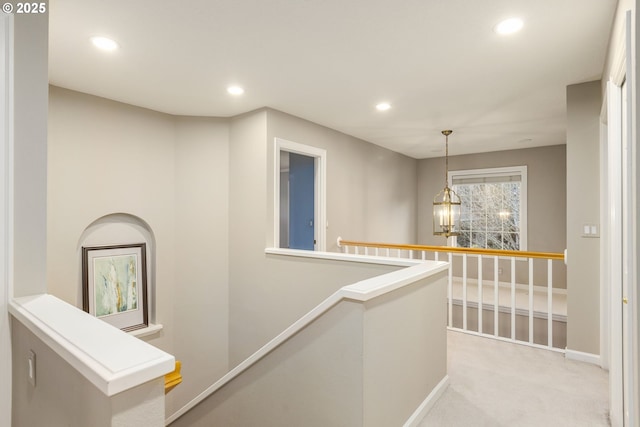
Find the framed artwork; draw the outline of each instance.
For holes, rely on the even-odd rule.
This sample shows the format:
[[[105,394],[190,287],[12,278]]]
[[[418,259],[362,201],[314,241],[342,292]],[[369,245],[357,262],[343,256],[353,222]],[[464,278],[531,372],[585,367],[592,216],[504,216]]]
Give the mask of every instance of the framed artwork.
[[[146,263],[146,243],[121,245],[88,247],[82,247],[82,274],[83,296],[83,310],[125,331],[130,331],[143,328],[148,326],[148,293]]]

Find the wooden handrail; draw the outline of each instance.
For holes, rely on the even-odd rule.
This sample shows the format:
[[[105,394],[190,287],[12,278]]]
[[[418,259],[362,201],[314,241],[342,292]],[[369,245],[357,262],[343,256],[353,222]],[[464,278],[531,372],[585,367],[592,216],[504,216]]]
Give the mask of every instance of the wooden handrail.
[[[500,256],[509,257],[517,257],[560,260],[564,260],[564,254],[560,253],[522,251],[469,248],[452,247],[446,246],[432,246],[426,245],[404,244],[382,243],[352,241],[338,238],[338,246],[344,245],[349,246],[370,247],[377,248],[424,251],[460,253],[464,254]]]
[[[175,387],[182,382],[181,367],[181,361],[175,361],[175,370],[172,372],[165,375],[165,395],[169,392]]]

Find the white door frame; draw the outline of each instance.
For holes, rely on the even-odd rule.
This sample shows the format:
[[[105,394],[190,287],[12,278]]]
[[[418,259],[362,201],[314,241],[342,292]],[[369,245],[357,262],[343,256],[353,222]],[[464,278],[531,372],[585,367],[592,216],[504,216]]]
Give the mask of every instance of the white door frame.
[[[610,256],[611,235],[609,215],[610,205],[609,176],[610,172],[609,161],[609,146],[608,107],[611,90],[609,86],[612,82],[607,82],[605,95],[601,110],[600,137],[600,216],[601,220],[600,249],[600,365],[604,370],[609,370],[611,343],[611,312],[610,267],[611,263]]]
[[[622,177],[620,172],[622,160],[622,98],[621,87],[611,80],[607,84],[607,106],[606,110],[607,136],[606,141],[601,141],[606,147],[606,158],[601,158],[602,174],[601,179],[606,180],[606,184],[600,186],[607,188],[604,202],[601,250],[601,272],[606,275],[601,285],[602,305],[609,305],[601,314],[609,313],[609,322],[601,322],[601,327],[608,328],[601,330],[601,349],[608,347],[608,356],[603,359],[603,367],[609,367],[610,389],[610,418],[613,427],[623,426],[622,335],[622,314],[621,310],[622,290],[622,224],[621,220],[622,202]]]
[[[626,333],[624,338],[628,345],[624,353],[627,360],[628,371],[624,373],[629,386],[625,390],[625,416],[628,420],[627,427],[640,427],[640,406],[639,402],[640,394],[638,376],[640,372],[638,353],[638,347],[640,339],[640,330],[639,319],[637,310],[640,305],[638,297],[640,290],[638,281],[639,277],[638,270],[640,251],[638,247],[640,240],[640,218],[638,212],[638,201],[640,197],[640,186],[638,182],[640,162],[640,153],[638,149],[638,140],[640,120],[640,87],[640,71],[638,67],[638,60],[640,48],[640,33],[637,26],[640,19],[640,2],[636,0],[633,8],[634,16],[628,11],[626,16],[627,32],[627,76],[630,76],[628,111],[629,123],[628,137],[627,164],[628,169],[624,179],[627,184],[627,207],[625,211],[628,233],[624,235],[627,240],[627,262],[624,267],[627,272],[627,284],[626,289],[628,302],[625,306],[627,312]]]
[[[634,409],[633,400],[634,368],[632,363],[633,357],[633,333],[635,329],[631,320],[635,305],[633,287],[634,279],[633,256],[634,252],[633,225],[633,212],[634,198],[632,192],[634,187],[632,179],[633,171],[632,155],[633,151],[632,136],[633,120],[632,116],[633,110],[630,103],[632,86],[626,82],[622,87],[622,151],[621,173],[622,179],[622,212],[621,216],[622,230],[622,301],[616,302],[621,306],[622,318],[622,379],[623,387],[622,391],[623,397],[623,425],[627,427],[634,426]]]
[[[610,387],[610,418],[612,426],[636,427],[640,425],[638,418],[638,357],[637,290],[638,226],[637,200],[639,187],[636,182],[638,161],[637,138],[637,127],[640,122],[638,103],[638,72],[636,62],[638,45],[635,41],[637,19],[627,10],[617,46],[612,46],[613,51],[611,71],[606,88],[606,105],[603,109],[603,121],[606,125],[606,135],[602,134],[601,185],[603,191],[601,195],[604,238],[601,244],[601,283],[602,305],[608,307],[608,323],[604,318],[601,323],[601,348],[603,352],[608,350],[608,360],[604,360],[603,367],[609,367]],[[606,309],[600,315],[607,316]],[[636,6],[635,14],[640,13]]]
[[[316,242],[315,247],[315,251],[326,251],[326,174],[327,154],[326,150],[290,141],[276,137],[274,140],[274,211],[274,247],[280,248],[280,151],[286,151],[315,158],[315,215],[314,234]]]

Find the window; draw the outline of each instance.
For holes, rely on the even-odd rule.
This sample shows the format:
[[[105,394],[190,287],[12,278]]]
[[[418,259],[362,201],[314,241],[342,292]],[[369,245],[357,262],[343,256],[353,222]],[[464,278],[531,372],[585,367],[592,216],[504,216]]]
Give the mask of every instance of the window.
[[[454,241],[454,246],[492,249],[515,250],[526,250],[527,242],[526,194],[527,184],[526,178],[527,172],[526,166],[458,171],[449,171],[449,178],[453,189],[461,199],[460,234]]]

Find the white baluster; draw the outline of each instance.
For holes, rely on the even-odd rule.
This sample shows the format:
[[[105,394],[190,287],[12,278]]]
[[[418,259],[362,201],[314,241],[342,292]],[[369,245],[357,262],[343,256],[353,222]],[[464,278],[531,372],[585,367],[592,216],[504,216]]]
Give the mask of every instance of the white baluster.
[[[547,262],[548,270],[548,279],[547,312],[548,332],[548,347],[552,348],[553,344],[553,301],[553,293],[552,264],[552,260],[548,258]]]
[[[533,258],[529,258],[529,317],[529,343],[533,345],[533,298],[534,294],[533,281]]]
[[[463,255],[463,293],[462,297],[463,307],[463,330],[467,331],[467,255],[465,252]]]
[[[499,336],[499,257],[494,255],[494,336],[497,337]]]
[[[516,258],[511,256],[511,339],[514,340],[516,339],[516,291],[515,293],[516,285]]]
[[[482,266],[482,259],[483,261],[482,255],[478,255],[478,331],[481,335],[483,331],[482,323],[483,309],[482,311],[483,303],[483,289]]]
[[[448,309],[449,307],[448,314],[448,323],[449,327],[453,327],[452,318],[453,318],[452,311],[453,308],[452,303],[453,298],[452,289],[453,276],[452,257],[452,253],[448,253],[448,261],[449,265],[448,270]]]

